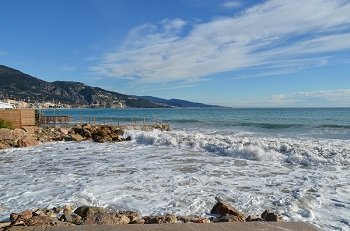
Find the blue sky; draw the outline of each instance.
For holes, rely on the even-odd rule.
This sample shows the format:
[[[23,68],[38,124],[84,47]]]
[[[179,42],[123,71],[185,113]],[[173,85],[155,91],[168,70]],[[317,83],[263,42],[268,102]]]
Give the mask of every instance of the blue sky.
[[[71,0],[1,0],[0,15],[0,63],[17,69],[47,81],[64,80],[77,81],[126,94],[149,95],[167,98],[178,98],[214,104],[238,107],[289,107],[350,106],[350,2],[346,0],[273,0],[267,1],[191,0]]]

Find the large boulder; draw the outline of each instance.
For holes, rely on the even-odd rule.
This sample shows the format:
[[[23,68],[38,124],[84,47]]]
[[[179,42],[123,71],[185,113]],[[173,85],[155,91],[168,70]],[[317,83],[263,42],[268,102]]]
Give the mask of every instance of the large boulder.
[[[35,146],[39,144],[39,142],[31,135],[26,135],[17,141],[18,147],[26,147]]]
[[[81,206],[77,208],[74,212],[76,214],[82,217],[82,218],[86,218],[87,216],[91,216],[97,213],[101,213],[105,212],[105,209],[101,207],[85,206]]]
[[[228,215],[232,215],[238,218],[234,219],[236,220],[241,222],[245,221],[245,217],[243,213],[239,212],[238,210],[231,206],[220,201],[218,201],[213,207],[210,212],[213,214],[224,216]],[[229,218],[232,220],[234,220],[233,219]],[[225,220],[227,219],[225,218],[224,218]]]

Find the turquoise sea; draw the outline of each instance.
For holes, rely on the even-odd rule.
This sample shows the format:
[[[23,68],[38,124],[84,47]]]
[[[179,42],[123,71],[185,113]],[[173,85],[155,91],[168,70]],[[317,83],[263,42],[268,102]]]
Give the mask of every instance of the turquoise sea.
[[[155,120],[170,123],[171,127],[175,129],[201,130],[206,129],[215,131],[226,134],[233,132],[251,132],[263,134],[289,136],[293,137],[298,136],[327,138],[334,139],[350,139],[350,108],[263,108],[259,109],[241,108],[222,108],[200,109],[188,109],[174,108],[172,109],[57,109],[43,110],[44,115],[67,115],[71,116],[73,122],[84,122],[114,124],[126,124],[134,122],[142,123],[145,121],[152,124]]]

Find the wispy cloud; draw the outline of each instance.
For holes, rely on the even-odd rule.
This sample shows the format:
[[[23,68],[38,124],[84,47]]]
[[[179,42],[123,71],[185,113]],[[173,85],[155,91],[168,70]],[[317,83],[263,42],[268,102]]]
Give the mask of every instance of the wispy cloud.
[[[217,18],[208,22],[192,25],[180,19],[167,19],[157,24],[145,24],[132,29],[123,44],[118,50],[106,54],[90,69],[98,75],[120,78],[124,78],[151,83],[159,82],[185,81],[189,79],[199,79],[213,74],[252,68],[261,68],[266,72],[280,68],[284,68],[307,59],[314,60],[310,65],[319,65],[327,54],[336,57],[336,52],[350,50],[350,2],[346,0],[293,0],[272,0],[252,7],[233,17]]]
[[[225,1],[227,2],[223,2],[221,5],[222,8],[227,9],[237,8],[241,6],[241,2],[237,1]]]
[[[276,94],[269,97],[257,100],[253,99],[244,101],[244,103],[237,102],[233,102],[230,104],[234,106],[255,107],[306,107],[310,106],[331,107],[350,107],[350,89],[334,89],[332,90],[306,91],[300,92],[295,92],[283,94]]]
[[[2,51],[0,49],[0,56],[6,55],[7,53],[8,52]]]

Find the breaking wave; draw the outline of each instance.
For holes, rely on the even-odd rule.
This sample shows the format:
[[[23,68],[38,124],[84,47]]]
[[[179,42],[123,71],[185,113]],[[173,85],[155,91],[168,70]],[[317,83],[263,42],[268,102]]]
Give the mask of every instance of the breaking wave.
[[[212,154],[223,156],[227,156],[240,159],[259,161],[283,161],[287,163],[305,165],[330,164],[350,165],[350,144],[343,140],[337,140],[301,138],[260,137],[259,136],[234,134],[232,135],[208,134],[197,132],[178,131],[162,132],[155,130],[153,131],[129,131],[128,133],[132,136],[134,141],[140,144],[147,145],[166,146],[195,151],[205,152]]]

